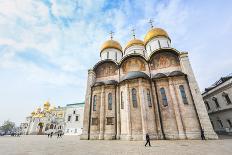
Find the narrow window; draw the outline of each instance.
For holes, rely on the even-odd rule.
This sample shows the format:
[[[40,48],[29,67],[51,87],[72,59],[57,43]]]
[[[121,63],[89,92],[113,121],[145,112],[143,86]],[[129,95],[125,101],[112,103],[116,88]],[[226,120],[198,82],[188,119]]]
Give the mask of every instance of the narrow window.
[[[108,96],[108,110],[112,110],[112,93],[109,93]]]
[[[148,106],[151,107],[152,107],[151,98],[149,89],[147,89],[147,98]]]
[[[167,43],[168,47],[170,47],[169,42],[167,39]]]
[[[205,101],[205,104],[207,108],[207,110],[210,110],[210,107],[208,101]]]
[[[68,121],[71,121],[71,116],[68,116]]]
[[[133,107],[136,108],[137,106],[137,94],[135,93],[137,93],[135,88],[133,88],[132,91],[132,99]]]
[[[212,100],[214,101],[217,108],[220,108],[220,106],[216,97],[213,97]]]
[[[143,55],[146,56],[145,53],[144,49],[143,51]]]
[[[165,90],[164,88],[160,88],[160,92],[162,97],[163,106],[165,107],[168,106],[168,103],[166,95]]]
[[[152,52],[151,46],[149,45],[150,52]]]
[[[93,111],[96,111],[96,103],[97,97],[98,96],[94,95],[93,102]]]
[[[218,122],[221,128],[223,128],[223,124],[221,120],[218,120]]]
[[[179,88],[182,98],[182,100],[184,104],[188,104],[187,98],[186,95],[185,90],[183,85],[180,85]]]
[[[161,48],[161,45],[159,39],[158,42],[159,48]]]
[[[109,52],[107,52],[107,59],[109,59]]]
[[[79,118],[78,117],[77,115],[75,121],[78,121]]]
[[[73,114],[75,114],[75,110],[74,109]]]
[[[117,62],[117,52],[115,52],[115,59]]]
[[[230,99],[230,98],[227,93],[223,92],[222,96],[224,97],[227,103],[227,104],[231,104],[232,103]]]
[[[229,125],[230,128],[232,128],[232,123],[229,118],[227,121]]]
[[[124,104],[123,91],[121,91],[121,109],[124,109]]]
[[[107,125],[114,125],[114,118],[112,117],[107,117]]]

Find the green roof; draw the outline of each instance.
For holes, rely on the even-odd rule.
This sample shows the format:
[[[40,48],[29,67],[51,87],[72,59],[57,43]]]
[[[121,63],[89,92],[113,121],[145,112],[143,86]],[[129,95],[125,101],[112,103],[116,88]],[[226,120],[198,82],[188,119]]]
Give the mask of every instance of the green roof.
[[[71,106],[84,105],[86,103],[83,102],[79,103],[68,104],[65,106]]]

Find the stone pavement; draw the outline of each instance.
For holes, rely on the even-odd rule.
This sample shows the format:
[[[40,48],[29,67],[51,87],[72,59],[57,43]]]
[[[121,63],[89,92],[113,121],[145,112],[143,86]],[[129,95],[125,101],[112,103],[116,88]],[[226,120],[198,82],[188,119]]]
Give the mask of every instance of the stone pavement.
[[[160,140],[151,142],[152,147],[144,147],[144,141],[117,141],[119,140],[106,141],[102,140],[88,141],[79,140],[79,136],[64,136],[61,140],[54,137],[52,139],[48,139],[47,136],[30,136],[12,137],[6,136],[4,137],[0,137],[0,155],[55,155],[53,154],[60,155],[72,155],[70,154],[79,155],[142,155],[153,155],[160,154],[164,155],[168,154],[175,155],[189,155],[187,154],[198,155],[232,155],[232,139],[224,138],[221,140],[210,140],[206,141],[196,140]]]

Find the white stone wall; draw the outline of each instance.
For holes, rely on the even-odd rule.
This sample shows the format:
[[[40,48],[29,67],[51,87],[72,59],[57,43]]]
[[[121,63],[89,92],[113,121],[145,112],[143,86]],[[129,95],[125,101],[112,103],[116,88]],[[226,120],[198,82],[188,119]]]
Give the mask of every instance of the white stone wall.
[[[117,62],[121,60],[122,56],[122,52],[120,50],[112,48],[108,48],[104,50],[101,52],[101,60],[110,59],[117,61]],[[107,53],[109,53],[109,57],[107,59]]]
[[[143,55],[145,58],[147,56],[144,46],[138,45],[134,45],[130,47],[125,50],[125,55],[132,54],[133,53],[137,53]]]
[[[161,37],[163,36],[154,38],[151,40],[146,44],[146,50],[148,54],[148,56],[154,51],[159,49],[162,48],[169,48],[171,47],[171,43],[169,39],[165,37]]]

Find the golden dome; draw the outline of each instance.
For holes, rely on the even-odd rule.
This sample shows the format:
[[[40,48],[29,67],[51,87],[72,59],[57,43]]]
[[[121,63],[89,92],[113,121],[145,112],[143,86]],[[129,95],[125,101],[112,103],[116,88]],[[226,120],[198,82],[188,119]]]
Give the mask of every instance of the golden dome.
[[[49,107],[50,105],[49,101],[47,101],[44,103],[44,107]]]
[[[34,111],[32,112],[31,113],[32,116],[36,114],[35,113]]]
[[[129,41],[126,46],[125,50],[130,47],[134,45],[139,45],[144,46],[144,42],[138,39],[134,39],[130,41]]]
[[[101,50],[101,52],[106,49],[109,48],[114,48],[119,50],[122,51],[122,47],[121,47],[120,43],[114,40],[108,40],[102,45]]]
[[[149,31],[147,33],[144,39],[144,43],[146,44],[152,39],[155,37],[161,36],[168,37],[166,38],[170,39],[167,33],[164,29],[158,28],[154,28]]]

